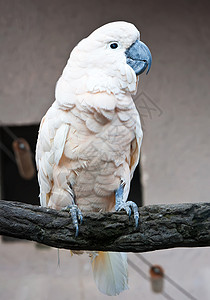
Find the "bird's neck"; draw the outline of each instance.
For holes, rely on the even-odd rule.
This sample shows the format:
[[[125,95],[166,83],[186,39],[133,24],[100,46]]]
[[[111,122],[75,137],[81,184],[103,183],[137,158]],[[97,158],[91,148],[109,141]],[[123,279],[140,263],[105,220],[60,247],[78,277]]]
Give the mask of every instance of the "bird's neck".
[[[116,98],[121,99],[127,94],[135,94],[137,89],[138,80],[133,69],[129,67],[126,63],[122,65],[108,68],[106,72],[100,68],[96,69],[93,71],[88,68],[84,68],[84,66],[76,64],[75,62],[71,63],[68,62],[64,70],[62,75],[57,84],[57,90],[59,87],[60,83],[65,82],[66,88],[68,84],[69,92],[71,89],[71,93],[77,95],[81,95],[85,93],[92,93],[92,94],[101,92],[109,94],[113,94]]]

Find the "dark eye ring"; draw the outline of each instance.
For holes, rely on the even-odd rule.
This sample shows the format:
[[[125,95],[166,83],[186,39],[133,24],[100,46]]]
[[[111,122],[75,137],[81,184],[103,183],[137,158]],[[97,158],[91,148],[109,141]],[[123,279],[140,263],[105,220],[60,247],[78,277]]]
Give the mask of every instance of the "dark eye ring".
[[[111,43],[110,46],[110,48],[114,49],[118,48],[118,44],[116,43]]]

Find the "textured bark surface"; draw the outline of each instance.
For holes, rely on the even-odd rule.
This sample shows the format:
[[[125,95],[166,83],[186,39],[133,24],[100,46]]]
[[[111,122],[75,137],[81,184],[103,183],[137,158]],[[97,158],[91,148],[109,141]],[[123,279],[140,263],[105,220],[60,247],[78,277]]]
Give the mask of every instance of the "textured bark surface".
[[[130,221],[125,212],[111,213],[89,213],[83,215],[84,219],[79,231],[78,237],[75,237],[75,230],[73,226],[68,212],[61,212],[46,208],[15,202],[0,200],[0,234],[17,238],[31,240],[51,246],[61,248],[76,250],[96,250],[113,251],[136,252],[141,252],[178,247],[197,247],[210,246],[210,203],[183,204],[171,205],[160,205],[146,206],[139,209],[140,215],[140,224],[136,230],[132,216]]]

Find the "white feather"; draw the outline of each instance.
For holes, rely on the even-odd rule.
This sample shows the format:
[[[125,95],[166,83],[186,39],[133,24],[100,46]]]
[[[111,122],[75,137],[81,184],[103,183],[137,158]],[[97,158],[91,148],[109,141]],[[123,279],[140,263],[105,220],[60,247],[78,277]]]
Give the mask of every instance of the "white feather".
[[[92,264],[93,273],[94,279],[98,288],[102,293],[110,296],[114,296],[127,289],[128,289],[127,263],[127,256],[125,253],[115,252],[99,252],[97,256],[93,257]]]
[[[69,130],[69,125],[67,124],[62,124],[57,130],[55,135],[53,147],[54,156],[54,160],[57,166],[63,153],[66,140],[67,135]]]

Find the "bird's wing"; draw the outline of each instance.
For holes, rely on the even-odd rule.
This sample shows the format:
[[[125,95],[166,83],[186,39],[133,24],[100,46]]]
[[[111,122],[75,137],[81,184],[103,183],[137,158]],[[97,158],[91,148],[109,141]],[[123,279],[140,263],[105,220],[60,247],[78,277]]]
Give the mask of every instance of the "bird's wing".
[[[130,173],[129,176],[129,183],[132,178],[136,167],[138,164],[140,156],[140,150],[142,142],[143,134],[141,127],[140,117],[138,112],[133,102],[134,101],[130,102],[130,108],[129,106],[129,102],[125,105],[127,106],[129,110],[128,111],[121,109],[120,108],[118,104],[118,109],[120,109],[117,114],[120,121],[123,126],[122,127],[123,131],[124,125],[129,131],[127,132],[132,132],[132,141],[130,141],[131,145],[130,150],[128,154],[128,158],[127,160],[129,164]],[[127,134],[124,138],[128,137]]]
[[[134,120],[136,125],[135,128],[135,138],[132,142],[131,144],[130,163],[130,178],[132,179],[134,172],[139,162],[140,156],[140,150],[142,142],[143,134],[143,132],[141,128],[140,118],[138,113],[136,110],[136,114],[133,115]]]
[[[38,138],[36,150],[36,161],[38,172],[38,179],[40,187],[40,202],[42,206],[47,206],[52,188],[53,184],[53,169],[54,165],[58,165],[63,153],[70,125],[62,120],[63,119],[58,117],[59,111],[51,107],[41,121]]]

